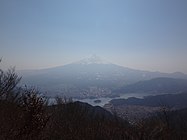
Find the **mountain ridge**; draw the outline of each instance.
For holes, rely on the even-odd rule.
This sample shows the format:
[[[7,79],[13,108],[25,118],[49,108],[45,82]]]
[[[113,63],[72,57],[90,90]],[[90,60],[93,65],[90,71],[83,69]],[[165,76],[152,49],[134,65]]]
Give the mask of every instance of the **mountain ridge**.
[[[28,85],[37,86],[48,91],[52,92],[64,93],[73,96],[77,93],[78,94],[83,94],[82,92],[86,92],[85,94],[92,94],[93,88],[95,88],[94,94],[99,94],[96,96],[101,96],[100,94],[110,94],[112,90],[126,85],[135,83],[139,81],[148,80],[159,77],[180,78],[187,79],[187,75],[180,73],[171,73],[152,72],[140,70],[133,69],[125,67],[110,63],[103,63],[102,59],[94,56],[90,58],[81,60],[76,62],[64,65],[51,68],[44,69],[38,70],[20,71],[17,73],[23,77],[22,82],[23,83]]]
[[[160,93],[158,94],[165,93],[175,93],[186,92],[187,90],[187,80],[185,79],[179,79],[164,77],[157,77],[159,78],[149,79],[151,80],[140,81],[136,83],[122,87],[114,91],[114,92],[119,93],[155,93],[153,94]]]

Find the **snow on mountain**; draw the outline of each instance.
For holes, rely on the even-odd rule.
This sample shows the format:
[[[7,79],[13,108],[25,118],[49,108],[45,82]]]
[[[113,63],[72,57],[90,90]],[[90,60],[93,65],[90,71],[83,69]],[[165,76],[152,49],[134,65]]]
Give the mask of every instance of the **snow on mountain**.
[[[98,56],[96,55],[92,55],[91,57],[83,59],[72,64],[81,64],[85,65],[92,64],[112,64],[106,61],[107,60],[102,59]]]
[[[51,91],[51,95],[58,92],[61,93],[67,93],[68,95],[75,96],[71,94],[77,95],[80,93],[88,94],[88,93],[92,94],[88,91],[94,87],[94,94],[103,93],[101,94],[110,93],[110,89],[115,89],[119,87],[122,87],[126,85],[133,84],[139,81],[149,80],[155,78],[159,77],[163,77],[178,78],[187,79],[187,75],[180,73],[165,73],[137,70],[125,67],[110,63],[106,61],[95,55],[81,60],[76,62],[61,66],[45,69],[38,70],[20,71],[19,74],[23,77],[22,80],[23,84],[31,85],[36,86],[48,91]]]

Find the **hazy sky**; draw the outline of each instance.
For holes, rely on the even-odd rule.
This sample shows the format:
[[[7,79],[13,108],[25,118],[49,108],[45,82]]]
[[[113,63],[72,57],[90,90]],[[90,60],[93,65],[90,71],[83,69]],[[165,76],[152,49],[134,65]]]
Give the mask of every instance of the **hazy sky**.
[[[86,57],[93,53],[104,58],[109,61],[131,68],[155,71],[170,72],[179,71],[187,73],[187,0],[0,0],[0,55],[3,59],[1,67],[6,68],[10,66],[16,66],[17,69],[34,69],[50,67],[66,64]]]

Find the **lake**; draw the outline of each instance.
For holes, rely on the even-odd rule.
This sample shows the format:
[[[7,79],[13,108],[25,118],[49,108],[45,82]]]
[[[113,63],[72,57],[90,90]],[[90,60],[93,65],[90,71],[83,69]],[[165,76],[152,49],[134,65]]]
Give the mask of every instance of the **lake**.
[[[111,101],[113,99],[120,99],[118,98],[122,99],[126,99],[130,97],[143,98],[144,96],[148,96],[152,94],[149,93],[130,93],[126,94],[123,94],[118,97],[111,98],[107,97],[103,98],[102,96],[102,98],[98,98],[90,99],[89,98],[83,99],[72,99],[75,101],[79,101],[88,103],[94,106],[100,106],[102,107],[106,104],[110,102],[108,101]],[[102,102],[93,102],[96,100],[100,100]]]

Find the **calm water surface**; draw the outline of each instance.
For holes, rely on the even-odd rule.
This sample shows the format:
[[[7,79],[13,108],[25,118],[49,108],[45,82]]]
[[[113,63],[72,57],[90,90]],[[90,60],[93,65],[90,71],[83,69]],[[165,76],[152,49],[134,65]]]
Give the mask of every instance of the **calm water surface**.
[[[77,101],[85,102],[90,104],[94,106],[103,106],[108,103],[109,103],[110,100],[115,99],[126,99],[130,97],[143,98],[144,96],[148,96],[151,94],[147,93],[127,93],[129,94],[125,94],[118,96],[120,97],[111,98],[105,97],[107,98],[102,98],[88,99],[80,99]],[[96,100],[100,100],[102,102],[99,103],[95,103],[94,101]]]

